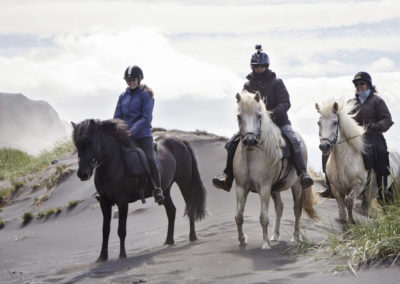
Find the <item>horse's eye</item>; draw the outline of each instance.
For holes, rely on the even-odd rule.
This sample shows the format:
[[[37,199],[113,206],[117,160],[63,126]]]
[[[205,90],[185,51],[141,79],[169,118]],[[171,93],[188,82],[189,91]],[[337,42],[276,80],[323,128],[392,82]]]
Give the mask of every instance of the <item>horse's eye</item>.
[[[334,121],[334,125],[337,126],[338,122],[336,121]]]
[[[319,121],[317,122],[318,126],[321,126],[321,122]]]
[[[241,116],[239,115],[237,115],[237,119],[240,121],[241,120]]]
[[[261,119],[261,114],[258,113],[257,115],[257,119]]]

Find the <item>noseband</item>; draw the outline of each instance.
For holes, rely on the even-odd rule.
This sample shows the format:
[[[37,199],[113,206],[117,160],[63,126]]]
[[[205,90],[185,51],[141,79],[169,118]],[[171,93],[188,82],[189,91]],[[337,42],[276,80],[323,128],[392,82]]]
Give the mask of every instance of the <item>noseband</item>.
[[[253,132],[248,132],[242,133],[242,131],[240,131],[240,139],[242,144],[243,142],[243,141],[247,135],[251,135],[255,136],[257,143],[256,147],[257,146],[258,147],[263,144],[264,141],[261,141],[260,143],[261,133],[261,117],[259,120],[259,125],[257,133]]]

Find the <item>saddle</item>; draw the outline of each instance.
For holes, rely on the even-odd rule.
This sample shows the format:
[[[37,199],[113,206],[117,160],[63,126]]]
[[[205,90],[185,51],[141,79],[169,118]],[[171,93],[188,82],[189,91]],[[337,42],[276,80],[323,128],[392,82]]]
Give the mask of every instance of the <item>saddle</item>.
[[[143,150],[138,147],[127,147],[122,145],[121,147],[122,159],[124,163],[125,168],[128,174],[128,176],[137,178],[140,177],[149,178],[150,182],[154,183],[151,177],[151,170],[146,156]],[[139,183],[139,195],[143,203],[145,203],[145,186],[147,182],[143,181]]]

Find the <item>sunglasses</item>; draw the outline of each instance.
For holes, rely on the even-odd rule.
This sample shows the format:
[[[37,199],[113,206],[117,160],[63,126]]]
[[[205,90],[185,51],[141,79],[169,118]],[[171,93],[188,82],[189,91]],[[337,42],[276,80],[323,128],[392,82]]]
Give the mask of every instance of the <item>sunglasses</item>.
[[[357,82],[354,84],[356,87],[365,85],[368,83],[364,82]]]
[[[132,82],[136,80],[137,79],[139,78],[126,78],[125,80],[128,82]]]

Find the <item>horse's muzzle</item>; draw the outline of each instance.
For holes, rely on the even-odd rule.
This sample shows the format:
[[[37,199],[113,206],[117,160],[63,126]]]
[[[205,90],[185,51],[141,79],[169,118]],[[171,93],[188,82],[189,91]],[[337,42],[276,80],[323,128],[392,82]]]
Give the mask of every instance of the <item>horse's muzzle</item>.
[[[255,135],[251,134],[247,134],[243,139],[243,145],[247,147],[253,147],[257,146],[258,142],[258,141]]]
[[[85,170],[81,170],[83,169],[79,168],[77,174],[77,175],[80,179],[81,181],[85,181],[90,179],[92,175],[93,171],[92,169],[88,168]]]
[[[330,145],[332,144],[327,141],[323,141],[325,142],[321,142],[319,146],[320,150],[325,154],[328,154],[331,150],[332,146]]]

